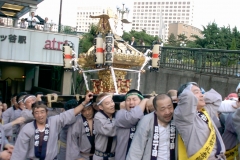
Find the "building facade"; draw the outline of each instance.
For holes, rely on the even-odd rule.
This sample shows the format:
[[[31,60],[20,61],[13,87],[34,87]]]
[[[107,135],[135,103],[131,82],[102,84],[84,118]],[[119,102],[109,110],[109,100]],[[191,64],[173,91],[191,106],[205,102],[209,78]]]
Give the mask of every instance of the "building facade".
[[[77,32],[88,32],[90,28],[90,25],[93,24],[97,24],[99,21],[99,19],[95,18],[90,18],[90,15],[94,16],[95,15],[99,15],[104,13],[105,12],[104,8],[99,6],[100,7],[96,6],[82,6],[77,8],[76,23]]]
[[[197,37],[203,38],[203,36],[200,29],[197,28],[193,26],[182,23],[172,23],[170,24],[169,25],[169,34],[168,36],[172,35],[171,34],[172,32],[177,39],[177,37],[178,35],[183,34],[187,37],[188,40],[194,40],[195,38],[191,36],[195,35],[199,36]]]
[[[167,41],[169,34],[169,24],[174,23],[182,23],[190,25],[192,25],[193,21],[193,17],[194,5],[193,0],[158,0],[152,1],[140,0],[136,0],[133,2],[132,21],[132,30],[140,31],[145,30],[149,34],[155,36],[159,36],[163,41]]]

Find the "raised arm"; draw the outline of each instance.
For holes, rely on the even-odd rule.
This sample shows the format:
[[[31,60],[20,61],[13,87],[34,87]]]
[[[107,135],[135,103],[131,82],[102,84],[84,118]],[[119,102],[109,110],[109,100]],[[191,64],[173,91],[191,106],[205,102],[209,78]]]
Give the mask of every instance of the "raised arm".
[[[179,101],[177,106],[175,110],[174,111],[174,119],[177,127],[182,125],[184,126],[188,125],[193,124],[194,120],[194,118],[196,118],[197,109],[197,105],[198,101],[196,97],[194,95],[190,89],[190,84],[181,94],[179,97]]]
[[[144,116],[142,109],[138,106],[137,106],[133,108],[129,111],[125,110],[127,109],[122,109],[117,112],[116,116],[115,125],[118,127],[126,128],[130,128],[136,125],[139,120]]]
[[[210,90],[204,94],[204,99],[206,104],[204,108],[207,110],[211,118],[212,116],[212,118],[215,117],[217,114],[217,112],[222,102],[222,96],[217,92],[213,89]]]

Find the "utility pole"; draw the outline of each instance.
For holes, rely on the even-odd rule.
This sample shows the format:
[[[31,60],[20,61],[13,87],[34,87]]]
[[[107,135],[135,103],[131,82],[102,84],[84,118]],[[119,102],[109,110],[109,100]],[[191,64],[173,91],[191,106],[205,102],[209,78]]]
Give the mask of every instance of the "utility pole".
[[[62,0],[60,0],[60,6],[59,19],[58,29],[58,33],[60,33],[61,29],[61,21],[62,7]]]

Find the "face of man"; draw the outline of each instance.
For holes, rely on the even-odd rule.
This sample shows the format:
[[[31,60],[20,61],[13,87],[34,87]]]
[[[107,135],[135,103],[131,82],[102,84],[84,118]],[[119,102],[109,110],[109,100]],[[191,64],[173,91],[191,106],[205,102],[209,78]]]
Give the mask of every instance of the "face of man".
[[[35,97],[31,97],[27,99],[24,104],[25,104],[25,107],[30,110],[31,108],[32,110],[32,104],[36,102],[36,98]]]
[[[136,38],[132,37],[132,41],[136,40],[134,39]]]
[[[162,124],[167,125],[171,120],[173,116],[173,112],[174,110],[172,102],[170,98],[168,97],[165,98],[160,100],[157,100],[156,103],[156,110],[155,112],[158,118],[158,119]]]
[[[33,113],[34,117],[35,118],[37,123],[40,124],[44,125],[46,122],[47,116],[47,112],[45,108],[35,108]]]
[[[137,95],[131,95],[127,97],[125,101],[126,108],[128,111],[132,108],[133,108],[138,105],[140,105],[138,104],[142,101],[141,100]]]
[[[7,104],[5,103],[3,103],[3,111],[7,110]]]
[[[115,103],[113,101],[111,95],[110,97],[108,97],[105,99],[103,101],[99,106],[99,109],[103,110],[103,112],[109,115],[112,115],[115,111]]]
[[[204,97],[199,87],[194,85],[193,85],[191,89],[191,90],[197,99],[198,99],[197,110],[201,110],[205,105],[205,102]]]
[[[16,96],[11,99],[11,104],[15,106],[17,108],[18,108],[18,104],[16,100],[17,97]]]
[[[92,106],[90,106],[85,108],[82,110],[82,115],[87,119],[92,119],[93,117],[93,112],[94,114]]]
[[[34,17],[35,13],[33,12],[31,12],[31,16]]]

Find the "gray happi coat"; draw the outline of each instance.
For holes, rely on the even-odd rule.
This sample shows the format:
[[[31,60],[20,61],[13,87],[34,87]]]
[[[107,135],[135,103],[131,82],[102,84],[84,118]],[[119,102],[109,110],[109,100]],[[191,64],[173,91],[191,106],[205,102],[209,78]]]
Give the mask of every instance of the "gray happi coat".
[[[5,132],[12,132],[12,125],[13,124],[9,123],[4,125],[0,124],[1,137],[2,141],[1,139],[1,145],[0,152],[3,151],[5,145],[9,143],[6,137]]]
[[[226,149],[227,150],[234,148],[238,143],[238,141],[235,128],[234,127],[232,119],[233,113],[230,113],[227,117],[225,124],[225,128],[224,132],[222,136]],[[238,122],[239,124],[239,121]],[[240,131],[240,128],[239,129]]]
[[[137,106],[128,111],[124,109],[119,110],[116,115],[115,124],[117,128],[117,143],[115,157],[116,160],[125,160],[127,152],[128,143],[130,134],[130,128],[134,127],[138,122],[144,115],[143,112],[139,106]]]
[[[58,115],[48,118],[49,130],[49,138],[48,138],[46,155],[45,159],[48,160],[52,160],[57,156],[58,150],[58,143],[57,145],[58,139],[58,135],[61,130],[63,126],[73,123],[75,117],[74,113],[74,109],[72,109]],[[30,122],[24,126],[19,134],[18,138],[16,142],[14,150],[12,155],[11,160],[24,160],[27,158],[34,159],[35,157],[36,159],[34,150],[35,136],[35,131],[34,122]]]
[[[232,114],[232,119],[233,125],[237,134],[238,138],[238,141],[240,141],[240,109],[239,107],[233,115]],[[239,155],[239,157],[238,157],[240,160],[240,145],[238,149]]]
[[[208,125],[197,115],[197,106],[198,100],[190,89],[191,89],[189,85],[181,94],[179,97],[179,100],[178,105],[174,111],[174,119],[176,127],[182,138],[187,151],[188,157],[192,156],[193,155],[203,147],[209,136],[210,132]],[[210,119],[215,129],[216,134],[220,142],[221,148],[221,153],[225,154],[225,147],[223,141],[219,132],[215,124],[212,119],[212,118],[216,117],[218,108],[220,106],[222,99],[221,95],[216,92],[216,91],[212,89],[206,93],[205,92],[204,97],[206,104],[204,108],[208,113],[211,119]],[[215,154],[217,149],[216,142],[215,145],[209,157],[209,160],[215,160]]]
[[[137,126],[137,129],[135,134],[130,148],[127,156],[126,160],[150,160],[151,158],[152,146],[154,127],[154,112],[153,112],[144,116],[139,122]],[[175,150],[176,160],[177,160],[177,143],[176,143],[175,144]],[[177,142],[177,136],[175,141],[175,142]]]
[[[76,122],[68,128],[67,140],[67,144],[66,159],[73,160],[84,158],[87,160],[89,160],[89,157],[84,154],[84,155],[80,153],[90,153],[91,147],[91,145],[88,139],[86,134],[84,125],[83,124],[83,120],[81,115],[78,115],[77,118]]]
[[[115,120],[113,117],[112,122],[104,116],[101,112],[97,112],[94,117],[94,129],[96,133],[95,138],[95,149],[102,152],[105,152],[107,147],[108,137],[114,137],[113,140],[111,149],[111,153],[114,152],[115,152],[116,144],[116,131]],[[103,160],[103,157],[96,156],[94,153],[93,160]],[[108,159],[110,160],[114,160],[115,158],[113,157],[111,158]]]
[[[23,110],[17,109],[13,106],[12,106],[2,113],[2,118],[3,124],[6,124],[11,122],[15,120],[21,116],[21,111]],[[12,134],[14,134],[18,133],[20,125],[14,125],[13,128],[12,132],[5,133],[5,136],[12,136]]]

